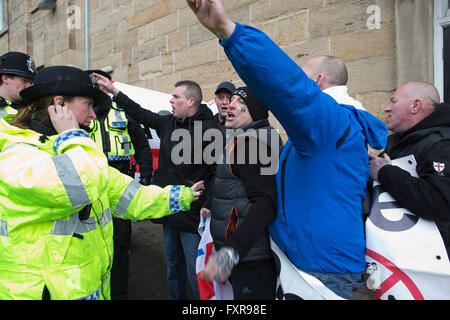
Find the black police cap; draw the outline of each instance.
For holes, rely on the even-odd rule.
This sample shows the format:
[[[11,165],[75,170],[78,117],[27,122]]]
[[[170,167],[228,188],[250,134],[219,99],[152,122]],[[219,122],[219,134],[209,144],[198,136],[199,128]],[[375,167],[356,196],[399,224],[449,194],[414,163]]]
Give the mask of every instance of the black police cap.
[[[12,51],[13,52],[8,52],[4,54],[0,57],[0,74],[6,74],[17,75],[31,80],[35,80],[34,79],[37,73],[34,60],[28,55],[20,52],[16,52]]]

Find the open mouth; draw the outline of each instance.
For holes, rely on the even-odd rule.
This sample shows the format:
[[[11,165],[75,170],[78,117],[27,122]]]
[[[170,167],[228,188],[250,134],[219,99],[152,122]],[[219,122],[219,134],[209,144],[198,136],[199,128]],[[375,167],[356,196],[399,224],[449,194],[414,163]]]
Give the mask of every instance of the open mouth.
[[[235,117],[233,113],[232,112],[228,112],[226,118],[227,121],[232,121]]]

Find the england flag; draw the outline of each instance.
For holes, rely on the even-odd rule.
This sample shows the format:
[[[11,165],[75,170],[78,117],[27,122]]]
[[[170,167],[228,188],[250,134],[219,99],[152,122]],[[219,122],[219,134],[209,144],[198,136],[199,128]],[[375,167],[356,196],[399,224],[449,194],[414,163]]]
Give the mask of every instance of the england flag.
[[[201,273],[204,269],[209,258],[215,251],[212,237],[210,231],[210,217],[201,217],[198,230],[201,237],[198,249],[196,264],[197,281],[199,290],[200,300],[233,300],[233,293],[231,284],[228,280],[223,283],[219,283],[216,281],[211,282],[207,281],[200,276]]]

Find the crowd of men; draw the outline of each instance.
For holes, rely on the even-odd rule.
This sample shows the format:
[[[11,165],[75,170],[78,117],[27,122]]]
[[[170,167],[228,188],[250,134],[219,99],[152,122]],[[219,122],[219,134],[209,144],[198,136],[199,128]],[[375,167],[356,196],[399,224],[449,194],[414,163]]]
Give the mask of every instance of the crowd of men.
[[[337,296],[348,299],[365,283],[367,266],[364,203],[368,200],[373,182],[379,183],[397,202],[400,208],[405,208],[419,217],[435,222],[448,257],[450,248],[450,106],[442,103],[438,92],[433,85],[423,82],[408,82],[396,90],[384,110],[388,116],[387,125],[366,111],[361,103],[349,96],[347,85],[349,76],[345,64],[338,57],[322,56],[311,58],[300,68],[265,34],[252,27],[231,21],[221,1],[186,0],[201,23],[218,37],[220,44],[245,86],[237,88],[230,82],[219,83],[215,92],[216,116],[203,102],[202,88],[193,80],[185,80],[176,83],[170,101],[173,113],[166,115],[157,114],[140,106],[113,85],[110,75],[98,70],[87,70],[96,88],[112,97],[96,107],[92,121],[80,129],[86,130],[106,157],[109,165],[133,177],[134,171],[130,159],[134,155],[140,167],[142,185],[155,185],[162,188],[171,185],[193,186],[197,181],[204,181],[204,192],[185,212],[151,219],[163,226],[164,250],[170,299],[186,299],[186,280],[190,284],[195,300],[200,298],[197,282],[196,261],[200,239],[198,228],[201,217],[210,217],[212,235],[216,251],[209,260],[201,276],[207,280],[221,282],[230,280],[236,300],[272,300],[279,297],[276,279],[280,277],[279,262],[271,250],[271,240],[280,249],[294,267],[318,279]],[[33,59],[24,53],[10,52],[1,57],[0,114],[14,114],[29,103],[20,92],[31,86],[36,75]],[[127,299],[128,260],[131,228],[128,221],[114,216],[114,255],[111,272],[111,299]],[[197,123],[201,123],[201,138],[210,129],[220,130],[223,147],[216,163],[196,159],[208,146],[208,141],[202,141],[200,150],[194,149]],[[173,133],[180,129],[190,132],[192,151],[184,163],[175,162]],[[153,171],[150,149],[144,132],[140,125],[154,129],[160,139],[159,166]],[[263,174],[268,165],[260,156],[252,163],[253,140],[278,159],[277,171]],[[416,176],[394,164],[392,160],[414,155],[416,163]],[[288,140],[283,144],[269,123],[269,110],[286,131]],[[0,210],[0,221],[7,221],[6,214]],[[51,296],[47,289],[43,297]],[[231,138],[228,129],[235,133]]]

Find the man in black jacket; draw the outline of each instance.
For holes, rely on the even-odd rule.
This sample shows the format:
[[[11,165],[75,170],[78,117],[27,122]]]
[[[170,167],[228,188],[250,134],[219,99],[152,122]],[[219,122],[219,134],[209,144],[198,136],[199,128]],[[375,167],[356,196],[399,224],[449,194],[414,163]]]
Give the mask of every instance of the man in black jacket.
[[[389,117],[387,127],[395,133],[389,136],[384,158],[378,157],[374,154],[370,154],[371,160],[370,164],[371,178],[381,183],[384,190],[392,195],[401,207],[405,208],[422,218],[435,221],[450,257],[450,106],[436,103],[441,100],[435,87],[427,83],[417,82],[411,82],[400,87],[394,94],[385,110]],[[391,165],[391,159],[399,159],[413,154],[417,163],[416,170],[419,178],[414,177],[406,171],[396,166]]]
[[[116,88],[106,78],[99,76],[99,86],[114,95],[114,101],[124,108],[125,112],[144,125],[154,129],[160,138],[160,147],[158,165],[151,183],[163,187],[172,184],[192,185],[197,181],[203,180],[207,191],[215,172],[215,164],[207,164],[203,159],[203,150],[210,143],[202,139],[205,131],[211,128],[217,128],[217,122],[213,117],[212,111],[202,102],[202,91],[198,84],[193,81],[186,80],[177,82],[170,101],[173,109],[172,114],[163,116],[141,107]],[[164,241],[164,251],[167,268],[168,285],[170,293],[170,299],[186,300],[186,272],[195,299],[199,298],[195,266],[200,237],[198,231],[200,209],[205,199],[205,194],[191,206],[191,211],[176,216],[174,215],[163,219]],[[172,134],[176,131],[180,133],[187,132],[191,140],[182,142],[191,144],[190,157],[184,154],[181,162],[175,150],[179,142],[172,140]]]

